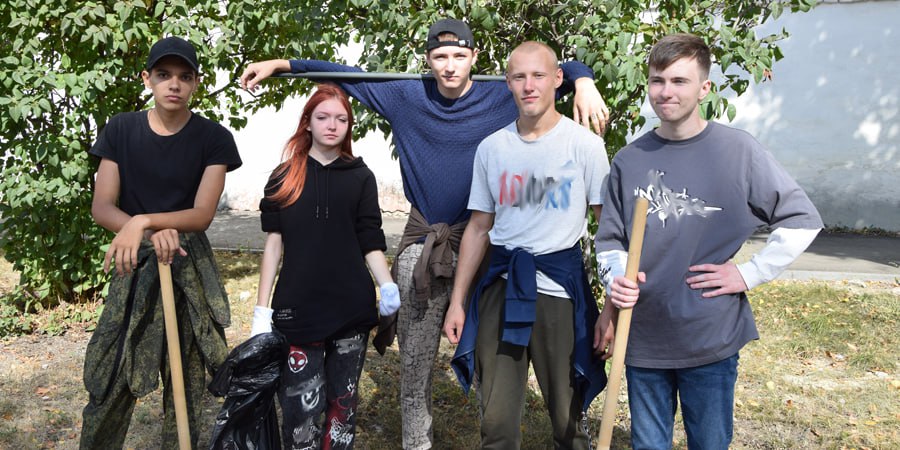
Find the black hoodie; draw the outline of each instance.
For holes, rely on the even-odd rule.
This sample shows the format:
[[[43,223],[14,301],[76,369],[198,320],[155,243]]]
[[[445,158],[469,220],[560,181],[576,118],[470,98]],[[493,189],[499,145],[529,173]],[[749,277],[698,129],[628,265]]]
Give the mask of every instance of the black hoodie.
[[[272,302],[274,326],[293,344],[318,342],[352,329],[369,329],[377,323],[375,287],[364,260],[365,253],[386,248],[374,175],[361,158],[346,160],[339,158],[325,166],[309,156],[304,187],[298,201],[286,207],[280,207],[265,197],[260,202],[262,231],[281,233],[284,250],[282,265]],[[265,189],[266,196],[275,192],[278,180],[271,177]]]

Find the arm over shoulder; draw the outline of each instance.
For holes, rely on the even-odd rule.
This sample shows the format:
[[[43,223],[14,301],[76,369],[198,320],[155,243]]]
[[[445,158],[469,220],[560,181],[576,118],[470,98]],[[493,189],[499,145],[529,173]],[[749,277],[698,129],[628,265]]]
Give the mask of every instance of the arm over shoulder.
[[[414,80],[375,80],[317,78],[313,81],[327,81],[336,84],[344,90],[351,96],[367,107],[386,117],[390,117],[392,112],[396,109],[402,109],[402,99],[407,89],[419,82]],[[322,60],[291,60],[290,65],[292,73],[317,72],[364,72],[361,68]]]

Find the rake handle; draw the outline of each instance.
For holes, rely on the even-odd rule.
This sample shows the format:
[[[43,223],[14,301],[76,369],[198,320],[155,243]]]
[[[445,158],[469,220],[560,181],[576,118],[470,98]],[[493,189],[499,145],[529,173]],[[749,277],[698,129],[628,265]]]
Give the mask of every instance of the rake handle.
[[[165,327],[167,347],[173,394],[179,445],[179,450],[191,450],[191,443],[186,401],[183,371],[177,320],[176,316],[171,266],[167,264],[158,263],[159,276],[161,289]]]
[[[597,448],[599,450],[610,450],[613,428],[622,376],[624,369],[624,362],[633,308],[619,309],[616,329],[611,368],[609,374]],[[626,267],[625,278],[636,282],[638,273],[645,229],[647,212],[649,204],[646,198],[638,198],[635,203]]]

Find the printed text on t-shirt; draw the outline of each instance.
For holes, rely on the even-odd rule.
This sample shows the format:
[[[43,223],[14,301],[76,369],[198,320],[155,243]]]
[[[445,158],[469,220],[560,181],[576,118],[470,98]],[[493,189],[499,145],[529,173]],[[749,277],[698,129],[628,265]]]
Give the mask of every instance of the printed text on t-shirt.
[[[500,206],[520,207],[541,205],[545,208],[567,210],[571,204],[570,199],[573,177],[563,177],[558,180],[551,176],[539,178],[526,172],[519,174],[510,174],[505,170],[499,177],[500,190],[499,201]]]

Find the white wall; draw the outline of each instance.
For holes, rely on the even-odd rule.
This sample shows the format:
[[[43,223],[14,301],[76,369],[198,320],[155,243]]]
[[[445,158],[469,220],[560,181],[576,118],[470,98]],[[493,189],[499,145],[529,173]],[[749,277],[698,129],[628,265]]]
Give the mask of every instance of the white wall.
[[[296,96],[288,99],[279,112],[272,107],[266,108],[251,116],[246,127],[233,133],[243,161],[243,167],[227,175],[224,195],[219,207],[240,210],[256,210],[269,174],[280,161],[283,147],[295,130],[306,99]],[[353,148],[354,154],[362,158],[378,178],[380,205],[383,211],[409,211],[409,205],[404,196],[398,162],[390,157],[389,143],[383,137],[380,131],[370,132],[365,138],[354,140]],[[293,83],[310,81],[274,79],[265,81],[266,85],[282,89]],[[349,48],[341,52],[347,61],[356,61],[361,50],[357,48]],[[250,99],[249,94],[244,97]]]
[[[786,28],[792,36],[780,44],[786,58],[775,64],[773,81],[752,86],[745,95],[735,101],[738,113],[733,125],[748,130],[773,152],[777,158],[805,189],[819,210],[826,225],[859,228],[869,226],[900,231],[900,103],[900,1],[884,1],[843,4],[821,4],[806,14],[787,14],[761,28],[760,35]]]
[[[283,147],[295,130],[305,102],[303,98],[290,98],[281,110],[276,112],[273,107],[264,109],[249,118],[247,126],[234,134],[243,162],[243,166],[226,177],[225,191],[220,206],[230,209],[245,210],[256,210],[269,174],[280,161]],[[385,211],[408,211],[409,206],[404,197],[398,163],[391,159],[389,145],[382,137],[381,132],[373,132],[364,138],[355,140],[353,146],[354,154],[361,157],[376,175],[378,179],[381,209]],[[277,80],[278,83],[286,83],[286,80]]]
[[[787,14],[761,27],[760,36],[786,28],[792,36],[780,44],[786,58],[774,66],[774,80],[752,86],[742,97],[734,100],[739,113],[732,125],[749,131],[768,147],[808,193],[829,226],[874,227],[900,231],[900,119],[898,101],[900,92],[900,1],[821,4],[809,13]],[[296,125],[303,102],[294,99],[280,112],[265,111],[249,119],[248,127],[235,134],[246,165],[231,175],[226,184],[226,206],[235,209],[255,209],[268,173],[277,162],[281,147]],[[373,133],[354,147],[376,173],[382,193],[382,209],[400,210],[408,207],[403,200],[399,169],[379,133]],[[645,112],[652,116],[652,110],[645,105]]]

